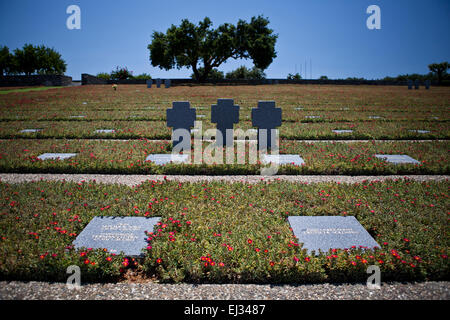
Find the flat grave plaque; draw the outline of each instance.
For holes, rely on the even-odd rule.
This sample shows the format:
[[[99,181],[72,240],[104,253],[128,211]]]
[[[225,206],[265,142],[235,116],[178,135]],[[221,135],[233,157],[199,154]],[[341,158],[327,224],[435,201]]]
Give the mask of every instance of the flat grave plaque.
[[[352,133],[353,131],[354,130],[344,129],[340,130],[342,129],[335,129],[337,130],[332,130],[333,132],[337,134],[344,133]]]
[[[262,157],[261,162],[264,164],[275,163],[279,165],[292,164],[297,165],[301,165],[305,163],[303,159],[298,155],[285,154],[281,155],[272,155],[264,154],[266,155],[262,155]]]
[[[379,154],[375,154],[375,157],[382,159],[383,159],[388,162],[397,164],[408,163],[416,164],[420,164],[420,162],[407,155],[389,155]]]
[[[143,257],[142,249],[147,246],[145,231],[152,232],[154,227],[160,219],[160,217],[154,217],[150,218],[144,217],[108,217],[98,216],[93,218],[78,236],[73,243],[76,248],[87,247],[85,248],[102,249],[106,248],[110,253],[119,254],[122,252],[127,256],[136,257]]]
[[[46,153],[39,155],[37,158],[41,160],[46,160],[53,159],[53,160],[57,159],[62,160],[67,159],[73,157],[77,155],[76,153]]]
[[[94,131],[97,133],[115,133],[115,129],[98,129]]]
[[[145,161],[151,161],[158,165],[163,165],[171,162],[178,163],[184,163],[188,161],[189,160],[189,156],[185,154],[151,154],[146,157]]]
[[[289,216],[288,220],[293,230],[294,234],[298,239],[300,243],[303,243],[303,248],[307,249],[308,253],[314,250],[317,256],[320,250],[326,252],[330,249],[350,249],[353,245],[357,248],[362,248],[371,249],[375,247],[380,247],[377,243],[357,220],[354,216],[349,216],[345,217],[341,216]]]
[[[428,130],[408,130],[411,132],[422,133],[420,134],[430,133],[430,131]]]
[[[43,129],[24,129],[19,132],[23,133],[33,133],[41,131]]]

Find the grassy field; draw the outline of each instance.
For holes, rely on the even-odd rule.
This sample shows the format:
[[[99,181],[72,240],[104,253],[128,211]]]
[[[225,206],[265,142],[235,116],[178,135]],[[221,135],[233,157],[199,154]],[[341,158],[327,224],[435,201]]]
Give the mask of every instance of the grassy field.
[[[77,183],[43,181],[17,184],[0,183],[0,279],[67,281],[66,267],[75,264],[81,266],[83,281],[120,281],[126,279],[127,270],[132,269],[144,279],[173,282],[280,283],[353,282],[367,280],[367,265],[378,265],[382,272],[382,281],[449,280],[448,247],[448,217],[450,206],[447,181],[418,183],[409,180],[387,181],[348,185],[333,183],[307,184],[280,182],[251,184],[154,182],[149,181],[133,188],[120,185],[104,185],[91,182]],[[251,129],[250,113],[260,100],[274,100],[283,111],[283,123],[280,129],[280,154],[300,154],[306,163],[301,166],[287,165],[279,167],[278,174],[361,175],[420,174],[449,174],[450,88],[433,87],[429,90],[409,90],[405,87],[387,86],[276,85],[268,86],[183,86],[148,90],[144,85],[119,85],[116,92],[109,86],[97,85],[35,91],[0,92],[0,173],[56,173],[258,175],[262,165],[249,163],[248,150],[233,151],[236,159],[244,160],[242,164],[171,164],[159,166],[144,160],[149,153],[171,153],[171,129],[166,127],[166,109],[171,107],[173,101],[188,101],[206,118],[202,119],[202,130],[216,127],[210,121],[210,106],[220,98],[232,98],[240,107],[240,122],[235,128]],[[102,250],[74,249],[71,243],[95,215],[114,216],[159,216],[162,222],[153,230],[148,230],[148,245],[145,258],[134,260]],[[293,235],[287,220],[290,215],[320,216],[325,215],[354,216],[380,245],[380,249],[364,251],[358,248],[340,249],[315,255],[307,253]],[[374,154],[407,154],[421,163],[396,165],[376,158]],[[47,152],[77,153],[76,157],[65,160],[40,160],[36,157]],[[339,143],[341,139],[372,140],[404,140]],[[96,129],[117,129],[114,134],[95,133]],[[336,134],[333,129],[351,129],[352,133]],[[36,133],[20,133],[25,129],[42,129]],[[413,142],[408,139],[427,139],[431,141]],[[306,139],[319,140],[313,143],[301,141]],[[203,150],[211,143],[204,142]]]

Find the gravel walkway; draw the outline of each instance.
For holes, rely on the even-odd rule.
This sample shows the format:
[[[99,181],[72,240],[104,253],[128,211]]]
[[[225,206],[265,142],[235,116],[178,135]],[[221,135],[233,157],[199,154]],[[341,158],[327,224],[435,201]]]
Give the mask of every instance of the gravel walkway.
[[[344,300],[448,300],[450,296],[450,282],[398,283],[383,284],[379,290],[369,290],[365,284],[350,284],[282,285],[226,284],[221,285],[211,284],[196,285],[190,284],[125,283],[111,284],[96,284],[82,285],[80,289],[69,290],[64,283],[26,282],[0,282],[0,299],[5,300],[13,299],[18,300],[58,300],[62,299],[67,300],[138,300],[142,299],[149,300]]]
[[[257,175],[247,176],[208,176],[197,175],[193,176],[181,175],[109,175],[87,174],[10,174],[0,173],[0,182],[13,183],[18,183],[41,180],[49,180],[56,181],[61,180],[78,182],[94,180],[98,183],[113,183],[122,184],[130,186],[137,185],[147,180],[156,181],[160,181],[166,179],[170,181],[189,182],[194,182],[205,181],[209,182],[214,181],[257,183],[261,181],[269,181],[278,180],[292,182],[308,183],[329,182],[352,183],[360,183],[365,180],[370,181],[381,181],[389,179],[393,180],[407,178],[416,181],[448,181],[450,176],[446,175],[409,175],[403,176],[399,175],[379,176],[341,176],[311,175],[293,175],[261,176]]]

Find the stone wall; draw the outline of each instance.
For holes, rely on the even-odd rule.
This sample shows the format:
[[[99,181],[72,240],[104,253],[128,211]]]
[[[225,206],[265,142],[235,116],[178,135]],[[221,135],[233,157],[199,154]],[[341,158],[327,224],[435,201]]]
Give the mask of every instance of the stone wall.
[[[13,75],[11,76],[0,76],[0,87],[30,86],[66,86],[71,85],[72,81],[72,77],[61,75]]]
[[[203,83],[205,85],[209,84],[218,85],[253,85],[276,84],[320,84],[343,85],[388,85],[407,86],[407,82],[405,81],[366,80],[330,80],[308,79],[297,80],[277,79],[247,80],[238,80],[222,79],[220,80],[209,80]],[[91,84],[146,84],[146,80],[141,79],[119,80],[104,80],[88,74],[82,74],[82,85]],[[187,79],[171,79],[171,85],[195,85],[199,84],[194,80],[189,78]],[[432,81],[431,85],[434,86],[438,84]],[[161,77],[163,85],[165,79]],[[424,82],[419,85],[423,86]],[[155,83],[155,79],[153,79],[153,83]]]

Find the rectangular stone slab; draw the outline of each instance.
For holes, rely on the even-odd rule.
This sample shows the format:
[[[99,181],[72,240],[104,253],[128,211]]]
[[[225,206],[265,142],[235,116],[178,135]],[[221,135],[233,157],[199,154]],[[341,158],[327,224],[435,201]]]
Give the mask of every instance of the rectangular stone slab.
[[[113,129],[99,129],[94,131],[97,133],[115,133],[115,130]]]
[[[40,155],[36,158],[43,160],[54,159],[58,159],[62,160],[73,157],[77,155],[76,153],[45,153]]]
[[[341,130],[336,129],[338,130],[332,130],[333,132],[338,134],[341,133],[352,133],[353,131],[354,130],[349,130],[345,129]]]
[[[41,131],[43,129],[24,129],[19,132],[23,133],[33,133]]]
[[[411,132],[422,133],[420,134],[429,133],[431,132],[428,130],[408,130]]]
[[[142,249],[146,248],[147,244],[145,231],[152,232],[154,227],[160,219],[160,217],[154,217],[150,218],[144,217],[104,217],[98,216],[93,218],[78,236],[73,243],[77,249],[83,247],[97,249],[102,249],[106,248],[111,253],[119,254],[122,252],[127,256],[134,257],[143,256]]]
[[[397,164],[406,163],[420,164],[420,162],[407,155],[389,155],[379,154],[375,154],[375,157],[382,159],[383,159],[388,162]]]
[[[151,161],[158,165],[163,165],[171,162],[171,161],[175,163],[181,163],[186,162],[189,160],[189,156],[184,154],[151,154],[146,157],[145,161]]]
[[[345,217],[341,216],[289,216],[288,220],[295,235],[298,239],[299,243],[303,243],[303,248],[307,249],[308,253],[314,251],[317,256],[320,250],[326,252],[330,249],[351,249],[353,245],[357,248],[363,248],[372,249],[375,247],[380,247],[377,243],[357,220],[354,216],[349,216]]]
[[[309,116],[305,116],[305,118],[314,119],[315,118],[319,118],[322,116],[311,115],[307,115]]]
[[[262,155],[262,157],[261,161],[263,164],[276,163],[280,165],[289,164],[299,165],[299,166],[305,163],[303,159],[298,155],[284,154],[280,155]]]

